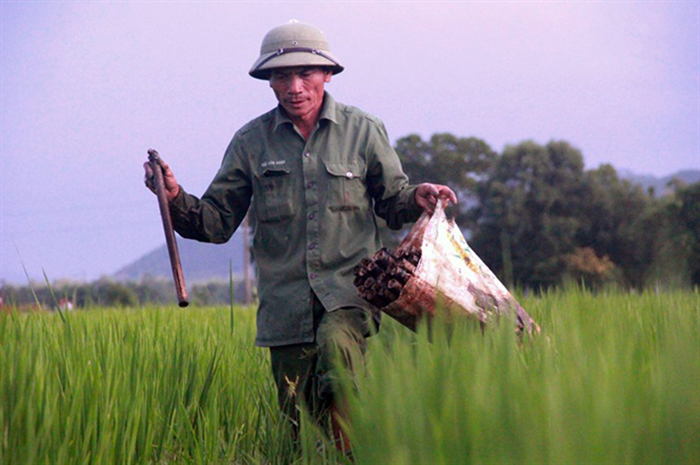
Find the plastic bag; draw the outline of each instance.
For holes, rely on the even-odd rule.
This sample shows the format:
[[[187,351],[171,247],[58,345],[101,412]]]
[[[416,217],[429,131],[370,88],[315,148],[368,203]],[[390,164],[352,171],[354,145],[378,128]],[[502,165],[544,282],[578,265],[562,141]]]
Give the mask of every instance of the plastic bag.
[[[433,214],[424,213],[395,251],[396,256],[411,248],[420,247],[421,257],[413,275],[404,285],[397,299],[379,309],[415,331],[417,323],[421,318],[434,316],[437,308],[452,314],[467,314],[485,324],[504,314],[514,317],[518,330],[534,331],[539,332],[539,327],[513,297],[507,289],[469,246],[454,221],[446,218],[443,204],[440,199]]]

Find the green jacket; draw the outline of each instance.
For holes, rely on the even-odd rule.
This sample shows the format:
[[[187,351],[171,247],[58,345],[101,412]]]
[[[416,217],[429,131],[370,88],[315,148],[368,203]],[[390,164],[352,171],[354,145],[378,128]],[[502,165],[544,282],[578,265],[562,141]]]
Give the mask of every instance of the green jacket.
[[[171,206],[175,230],[184,237],[206,242],[224,243],[228,240],[242,221],[250,205],[254,225],[253,248],[258,276],[259,302],[256,345],[275,346],[314,341],[311,293],[315,293],[327,311],[350,306],[372,310],[372,306],[359,297],[353,283],[353,269],[363,257],[372,255],[381,245],[375,214],[385,219],[390,228],[398,229],[406,222],[414,222],[422,212],[414,200],[415,186],[410,186],[381,121],[359,109],[338,103],[326,92],[319,123],[306,142],[280,106],[250,122],[236,133],[225,154],[221,167],[201,200],[182,190]]]

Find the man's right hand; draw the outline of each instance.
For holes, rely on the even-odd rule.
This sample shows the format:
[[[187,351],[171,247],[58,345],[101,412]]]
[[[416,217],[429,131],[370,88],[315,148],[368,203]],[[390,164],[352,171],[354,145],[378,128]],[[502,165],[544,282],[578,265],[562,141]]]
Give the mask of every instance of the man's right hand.
[[[176,198],[179,193],[180,188],[172,171],[167,163],[161,158],[159,158],[159,164],[163,174],[163,178],[166,192],[166,196],[169,202],[171,202]],[[150,162],[145,162],[143,166],[145,171],[144,182],[147,188],[148,188],[155,193],[154,173],[152,168]]]

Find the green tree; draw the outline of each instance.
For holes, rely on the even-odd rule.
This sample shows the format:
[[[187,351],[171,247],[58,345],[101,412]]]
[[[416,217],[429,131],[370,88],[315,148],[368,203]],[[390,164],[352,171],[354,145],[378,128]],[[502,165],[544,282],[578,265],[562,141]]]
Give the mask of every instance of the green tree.
[[[534,288],[547,287],[558,283],[564,274],[566,257],[574,251],[577,245],[576,238],[585,187],[584,183],[583,158],[579,150],[562,141],[551,141],[545,147],[532,141],[526,141],[514,146],[508,146],[497,162],[490,177],[479,188],[479,207],[474,211],[475,233],[471,241],[475,250],[492,270],[509,286],[516,284]]]
[[[687,187],[681,188],[677,195],[680,201],[680,206],[678,209],[678,216],[679,222],[682,226],[681,231],[681,241],[683,241],[687,250],[687,259],[691,282],[694,286],[700,286],[700,181]]]
[[[427,182],[449,185],[458,196],[459,204],[451,210],[458,224],[463,228],[471,228],[469,210],[474,207],[478,197],[474,194],[480,182],[484,181],[491,170],[498,156],[485,141],[474,137],[458,137],[448,133],[439,133],[431,136],[430,141],[423,141],[420,136],[413,134],[398,140],[395,148],[401,160],[402,165],[412,184]]]
[[[656,234],[652,248],[654,252],[652,267],[647,284],[687,285],[700,286],[700,183],[689,185],[675,184],[673,194],[662,197],[657,204],[650,221],[655,227]]]
[[[659,233],[659,220],[652,210],[654,199],[639,186],[619,178],[614,168],[610,165],[601,165],[598,169],[586,171],[585,182],[584,202],[581,202],[580,226],[577,235],[577,241],[580,246],[592,248],[599,257],[608,256],[622,272],[624,282],[628,285],[639,287],[644,285],[648,271],[654,256],[654,244]]]
[[[102,306],[123,307],[132,307],[138,305],[138,300],[135,292],[128,285],[106,278],[101,278],[91,286],[91,296],[94,304]]]

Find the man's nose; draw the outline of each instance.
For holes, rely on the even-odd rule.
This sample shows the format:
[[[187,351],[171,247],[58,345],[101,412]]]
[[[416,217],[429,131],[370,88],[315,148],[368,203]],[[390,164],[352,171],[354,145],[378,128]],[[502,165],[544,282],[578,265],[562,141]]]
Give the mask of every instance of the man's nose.
[[[291,75],[288,81],[288,89],[289,93],[291,93],[295,94],[301,92],[302,88],[302,81],[300,77],[299,76]]]

